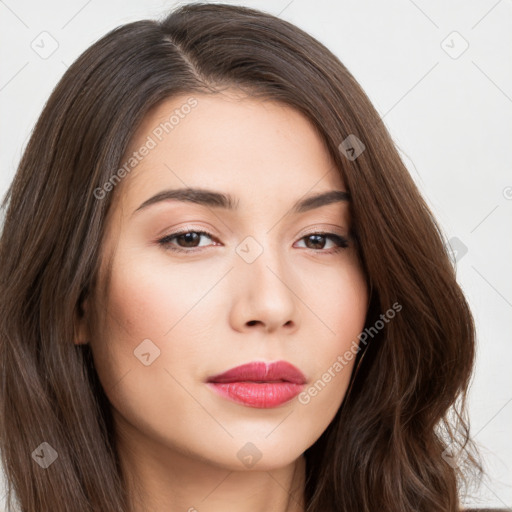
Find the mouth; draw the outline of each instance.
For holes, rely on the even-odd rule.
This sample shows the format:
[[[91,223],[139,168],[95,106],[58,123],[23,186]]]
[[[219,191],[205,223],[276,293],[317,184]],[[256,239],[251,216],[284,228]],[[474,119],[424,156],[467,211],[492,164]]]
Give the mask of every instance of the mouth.
[[[300,370],[286,361],[278,361],[273,363],[259,362],[252,362],[231,369],[225,372],[209,377],[206,382],[208,387],[224,398],[249,407],[264,408],[270,408],[279,406],[291,400],[302,391],[306,382],[306,378]]]

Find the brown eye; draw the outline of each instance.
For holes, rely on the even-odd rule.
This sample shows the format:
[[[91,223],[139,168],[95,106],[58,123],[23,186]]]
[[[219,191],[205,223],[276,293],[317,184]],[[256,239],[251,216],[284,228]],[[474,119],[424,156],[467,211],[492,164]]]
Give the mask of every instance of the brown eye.
[[[312,243],[309,244],[306,242],[307,247],[313,249],[323,249],[326,242],[326,237],[323,235],[318,234],[314,234],[306,237],[304,238],[308,241]]]
[[[176,236],[175,237],[178,243],[178,245],[186,247],[196,247],[197,243],[199,242],[202,235],[199,234],[195,232],[188,232],[190,233],[186,233]],[[179,242],[183,242],[183,244],[181,243]]]
[[[195,231],[189,230],[170,234],[157,242],[166,249],[178,252],[193,252],[193,249],[203,247],[209,244],[198,245],[203,237],[212,239],[212,235],[210,233],[203,231]],[[176,244],[172,242],[176,240]],[[187,249],[191,249],[191,251],[187,251]]]
[[[301,239],[305,241],[306,248],[319,251],[328,253],[335,252],[344,248],[348,247],[348,242],[346,238],[337,235],[332,233],[313,233],[306,236]],[[336,245],[334,248],[325,249],[325,246],[328,240],[333,240]]]

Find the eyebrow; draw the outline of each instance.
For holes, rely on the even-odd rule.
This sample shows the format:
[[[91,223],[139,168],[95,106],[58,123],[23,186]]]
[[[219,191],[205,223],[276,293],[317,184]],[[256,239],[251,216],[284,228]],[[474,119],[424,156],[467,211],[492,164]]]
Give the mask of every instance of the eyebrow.
[[[132,215],[157,203],[173,200],[194,203],[214,208],[220,208],[230,210],[237,210],[239,202],[239,200],[228,194],[206,189],[196,188],[184,188],[180,189],[165,190],[151,197],[145,201],[134,211]],[[350,201],[350,195],[348,192],[339,190],[331,190],[306,197],[297,201],[293,206],[291,212],[295,214],[301,213],[327,205],[339,202],[346,202]]]

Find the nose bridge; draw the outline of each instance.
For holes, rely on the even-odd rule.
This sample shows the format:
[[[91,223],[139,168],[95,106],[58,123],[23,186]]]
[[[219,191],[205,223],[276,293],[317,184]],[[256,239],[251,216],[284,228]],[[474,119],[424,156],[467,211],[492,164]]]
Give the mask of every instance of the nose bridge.
[[[237,300],[241,309],[244,323],[249,322],[259,322],[265,324],[268,329],[274,329],[292,322],[297,324],[297,297],[293,291],[292,272],[287,267],[286,256],[281,245],[272,243],[272,237],[267,234],[257,239],[251,235],[246,237],[236,248],[237,258],[235,275]]]

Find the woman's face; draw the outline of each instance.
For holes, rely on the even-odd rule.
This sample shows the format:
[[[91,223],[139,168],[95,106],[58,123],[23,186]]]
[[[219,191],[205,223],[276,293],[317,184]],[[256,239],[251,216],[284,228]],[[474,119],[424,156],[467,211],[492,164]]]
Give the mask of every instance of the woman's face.
[[[350,233],[349,205],[343,193],[330,195],[330,200],[307,200],[320,194],[346,189],[322,141],[306,118],[296,111],[281,104],[237,96],[232,92],[213,95],[188,94],[165,101],[146,116],[120,166],[126,165],[114,190],[116,196],[102,249],[101,281],[111,272],[109,290],[94,304],[102,316],[91,334],[83,334],[80,342],[90,341],[99,378],[112,405],[120,443],[164,463],[174,456],[213,464],[231,470],[280,467],[296,459],[317,440],[333,418],[346,393],[354,360],[357,338],[364,326],[368,298],[366,283]],[[247,372],[208,383],[210,378],[240,365],[260,362]],[[265,373],[266,363],[281,361],[294,366],[305,377],[288,372],[283,364]],[[208,195],[183,197],[194,189],[212,192]],[[165,197],[166,192],[183,190],[181,197]],[[231,197],[231,206],[218,198]],[[185,230],[189,235],[173,236]]]

